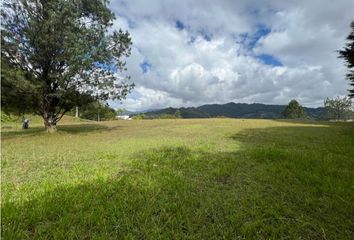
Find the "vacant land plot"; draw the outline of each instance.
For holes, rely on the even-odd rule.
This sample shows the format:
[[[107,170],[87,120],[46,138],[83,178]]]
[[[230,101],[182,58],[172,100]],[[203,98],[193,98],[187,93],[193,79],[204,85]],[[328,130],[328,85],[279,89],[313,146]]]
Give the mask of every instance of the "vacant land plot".
[[[1,212],[2,238],[7,239],[351,239],[354,235],[354,123],[300,122],[291,122],[264,120],[216,119],[191,120],[167,120],[118,121],[101,123],[64,123],[55,134],[47,134],[38,126],[27,131],[8,129],[2,130],[2,195]]]

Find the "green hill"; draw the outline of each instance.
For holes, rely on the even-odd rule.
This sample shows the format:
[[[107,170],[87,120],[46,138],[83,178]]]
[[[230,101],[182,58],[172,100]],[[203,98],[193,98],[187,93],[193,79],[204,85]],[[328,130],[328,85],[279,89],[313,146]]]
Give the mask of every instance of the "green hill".
[[[164,109],[152,111],[144,113],[147,118],[159,118],[160,116],[167,115],[174,115],[179,109],[180,113],[180,116],[183,118],[206,118],[210,117],[209,114],[208,114],[203,111],[199,109],[194,107],[184,108],[185,107],[179,108],[173,108],[169,107]]]
[[[286,105],[270,105],[255,103],[251,104],[241,103],[235,103],[231,102],[226,104],[210,104],[204,105],[197,107],[167,108],[153,111],[149,111],[144,114],[148,118],[157,118],[162,115],[169,114],[173,115],[177,111],[179,110],[182,118],[198,118],[219,117],[242,118],[251,118],[268,119],[272,119],[283,118],[282,113]],[[315,119],[322,118],[325,113],[325,109],[321,107],[317,108],[305,108],[304,109],[307,117]]]

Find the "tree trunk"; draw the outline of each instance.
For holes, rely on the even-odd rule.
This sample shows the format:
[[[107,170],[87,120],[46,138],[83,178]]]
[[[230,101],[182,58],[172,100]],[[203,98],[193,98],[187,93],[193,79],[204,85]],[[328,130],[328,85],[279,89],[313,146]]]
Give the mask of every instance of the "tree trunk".
[[[44,118],[44,124],[45,128],[48,133],[52,133],[56,131],[56,122],[50,117],[46,117],[48,118]]]

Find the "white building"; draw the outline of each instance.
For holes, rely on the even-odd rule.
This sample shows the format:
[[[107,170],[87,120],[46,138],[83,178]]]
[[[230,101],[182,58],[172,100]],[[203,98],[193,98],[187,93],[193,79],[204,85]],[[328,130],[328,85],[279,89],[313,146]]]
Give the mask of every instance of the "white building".
[[[118,119],[127,120],[132,120],[132,117],[131,119],[129,115],[119,115],[115,117]]]

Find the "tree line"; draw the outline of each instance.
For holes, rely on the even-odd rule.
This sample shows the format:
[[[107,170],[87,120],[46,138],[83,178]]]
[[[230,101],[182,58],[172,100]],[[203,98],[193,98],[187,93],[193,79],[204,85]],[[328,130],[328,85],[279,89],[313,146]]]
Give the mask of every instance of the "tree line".
[[[341,97],[331,98],[333,99],[327,98],[324,102],[325,114],[322,118],[330,120],[348,120],[353,118],[354,116],[353,108],[353,104],[352,100],[348,97]],[[291,100],[282,113],[285,118],[294,119],[299,119],[306,118],[305,112],[302,106],[298,102],[296,99]]]

